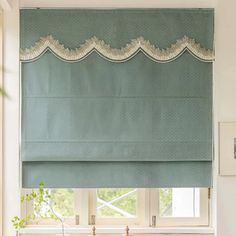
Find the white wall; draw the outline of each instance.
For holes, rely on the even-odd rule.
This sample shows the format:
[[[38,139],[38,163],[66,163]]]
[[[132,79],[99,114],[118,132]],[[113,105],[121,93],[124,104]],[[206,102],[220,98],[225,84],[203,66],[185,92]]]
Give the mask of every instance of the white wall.
[[[216,96],[216,109],[217,121],[236,121],[236,57],[235,59],[236,51],[236,11],[235,13],[236,5],[236,0],[217,0],[216,19],[216,53],[215,74]],[[218,236],[236,236],[236,177],[224,177],[218,176],[217,181],[217,222]]]
[[[78,0],[40,0],[20,0],[20,6],[23,7],[75,7],[105,8],[112,8],[116,7],[127,8],[129,7],[134,8],[191,8],[207,8],[215,6],[215,0]]]
[[[215,75],[214,81],[215,83],[215,132],[217,136],[217,125],[219,121],[236,121],[236,22],[236,0],[169,0],[122,0],[118,1],[110,0],[93,0],[89,1],[61,0],[42,0],[38,1],[34,0],[21,0],[21,6],[31,6],[37,2],[37,6],[55,6],[56,1],[61,7],[66,6],[89,7],[212,7],[216,6],[216,52]],[[18,21],[18,7],[17,0],[11,2],[13,9],[6,9],[4,13],[4,67],[6,70],[4,74],[5,86],[11,96],[10,100],[5,100],[4,107],[4,169],[4,236],[10,236],[14,235],[10,222],[10,218],[14,215],[19,213],[19,176],[18,142],[19,100],[19,79],[18,48],[19,43],[18,38],[19,34]],[[217,223],[217,236],[236,236],[236,177],[226,177],[216,176],[216,185],[217,193],[215,196],[217,208],[217,215],[216,219]],[[217,150],[218,140],[216,136],[216,163],[218,160]]]

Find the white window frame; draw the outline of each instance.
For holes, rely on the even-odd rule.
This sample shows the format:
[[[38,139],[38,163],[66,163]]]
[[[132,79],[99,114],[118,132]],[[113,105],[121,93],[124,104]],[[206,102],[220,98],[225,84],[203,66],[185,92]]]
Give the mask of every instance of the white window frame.
[[[123,217],[115,218],[100,218],[96,216],[96,207],[97,205],[96,200],[97,198],[96,193],[96,189],[75,189],[75,217],[68,217],[64,219],[65,224],[73,226],[77,225],[76,224],[76,215],[79,216],[79,226],[88,226],[92,224],[91,220],[91,216],[94,215],[95,217],[95,224],[99,226],[109,227],[114,226],[122,226],[126,225],[133,226],[150,227],[148,226],[157,227],[188,227],[209,226],[210,218],[209,214],[210,198],[209,189],[204,188],[200,189],[200,217],[161,217],[159,213],[159,189],[151,189],[137,189],[138,196],[137,211],[137,218],[127,218]],[[23,216],[32,212],[32,208],[31,204],[27,203],[22,205],[21,211]],[[37,219],[38,225],[54,225],[58,223],[53,220],[47,219]],[[153,216],[156,217],[156,225],[152,225],[152,220]],[[32,190],[22,190],[22,194],[28,193]],[[28,225],[33,225],[33,222],[28,222]]]
[[[170,227],[174,226],[178,227],[183,226],[181,227],[194,226],[209,226],[209,203],[210,199],[209,189],[204,188],[200,188],[200,216],[198,217],[164,217],[160,216],[159,205],[159,189],[151,189],[151,193],[150,206],[151,211],[150,212],[150,219],[151,217],[152,216],[156,216],[156,227]]]
[[[93,214],[96,218],[96,225],[131,225],[135,226],[136,225],[149,226],[148,217],[148,213],[149,205],[148,207],[149,201],[149,191],[146,189],[137,189],[137,217],[133,218],[117,217],[107,218],[109,217],[103,218],[99,217],[98,218],[96,209],[97,207],[97,202],[96,189],[92,189],[94,190],[90,190],[90,202],[89,206],[90,206],[89,212],[90,218]]]

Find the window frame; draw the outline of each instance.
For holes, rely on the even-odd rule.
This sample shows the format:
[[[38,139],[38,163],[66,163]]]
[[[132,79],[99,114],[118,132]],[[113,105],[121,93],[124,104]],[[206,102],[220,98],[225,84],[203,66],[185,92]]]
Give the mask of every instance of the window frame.
[[[210,202],[209,195],[209,189],[201,188],[199,188],[200,192],[199,201],[200,199],[200,216],[198,217],[164,217],[160,216],[159,205],[159,189],[152,189],[151,192],[153,192],[149,195],[151,196],[150,203],[150,210],[151,208],[150,215],[150,219],[152,215],[153,216],[156,216],[156,227],[178,227],[183,226],[181,227],[194,226],[209,226],[209,200]]]
[[[149,192],[147,189],[143,189],[139,188],[141,189],[137,189],[137,217],[133,218],[116,217],[112,218],[106,217],[108,218],[101,218],[97,217],[96,206],[97,208],[97,203],[96,198],[97,200],[96,193],[96,189],[94,189],[90,190],[90,195],[89,214],[91,218],[92,214],[96,216],[96,225],[125,225],[123,224],[130,225],[136,225],[149,226],[148,217],[148,212]],[[91,222],[92,221],[88,222],[91,223]]]
[[[124,218],[120,217],[116,218],[100,218],[96,217],[95,224],[99,226],[107,227],[116,226],[122,226],[127,225],[132,226],[161,228],[162,227],[199,227],[203,226],[206,227],[210,226],[210,200],[211,202],[209,191],[211,189],[200,188],[200,217],[161,217],[159,213],[159,189],[153,189],[138,189],[137,218]],[[64,223],[70,226],[88,226],[94,224],[91,221],[91,216],[94,215],[96,216],[96,189],[74,189],[75,193],[75,216],[71,217],[64,217]],[[23,217],[32,212],[32,207],[30,203],[22,204],[21,211]],[[38,218],[36,220],[38,225],[54,225],[58,223],[54,221],[56,220],[48,219],[44,219]],[[28,193],[32,190],[26,189],[22,189],[22,194]],[[156,224],[152,226],[152,218],[154,215],[156,218]],[[79,224],[76,224],[76,215],[80,216],[79,217]],[[27,225],[35,225],[35,222],[28,222]]]

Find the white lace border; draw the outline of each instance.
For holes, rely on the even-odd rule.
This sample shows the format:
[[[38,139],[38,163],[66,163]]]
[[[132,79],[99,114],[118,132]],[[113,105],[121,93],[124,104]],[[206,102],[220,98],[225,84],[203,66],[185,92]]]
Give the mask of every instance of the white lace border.
[[[112,62],[124,62],[134,57],[138,52],[142,52],[153,61],[163,63],[169,62],[174,60],[180,56],[186,51],[187,51],[196,58],[201,61],[206,62],[210,62],[214,61],[214,51],[212,50],[203,48],[200,44],[195,42],[195,40],[185,36],[181,39],[177,40],[175,44],[173,44],[168,48],[162,49],[157,47],[153,45],[147,40],[141,37],[134,39],[123,48],[113,48],[108,44],[101,40],[96,37],[93,37],[85,41],[86,42],[79,47],[74,49],[65,48],[65,46],[55,39],[50,35],[45,37],[41,37],[39,41],[35,43],[35,45],[30,48],[20,49],[20,61],[25,62],[34,61],[44,54],[48,49],[56,56],[60,59],[69,62],[73,62],[80,61],[84,59],[94,51],[98,53],[103,58]]]

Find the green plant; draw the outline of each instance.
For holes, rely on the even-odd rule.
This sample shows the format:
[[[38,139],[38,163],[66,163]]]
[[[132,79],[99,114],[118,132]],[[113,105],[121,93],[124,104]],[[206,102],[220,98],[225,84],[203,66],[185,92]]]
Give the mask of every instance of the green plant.
[[[31,193],[24,195],[21,196],[21,204],[28,202],[32,202],[33,209],[32,213],[27,215],[24,217],[14,216],[12,219],[12,224],[14,228],[17,232],[26,226],[27,222],[32,221],[36,221],[38,217],[43,218],[51,218],[55,220],[59,220],[61,222],[62,230],[62,235],[64,236],[64,222],[62,218],[56,214],[56,213],[53,208],[53,204],[52,197],[49,191],[44,188],[44,183],[40,183],[38,189],[32,191]],[[43,205],[46,206],[45,210],[43,213],[41,210]]]

